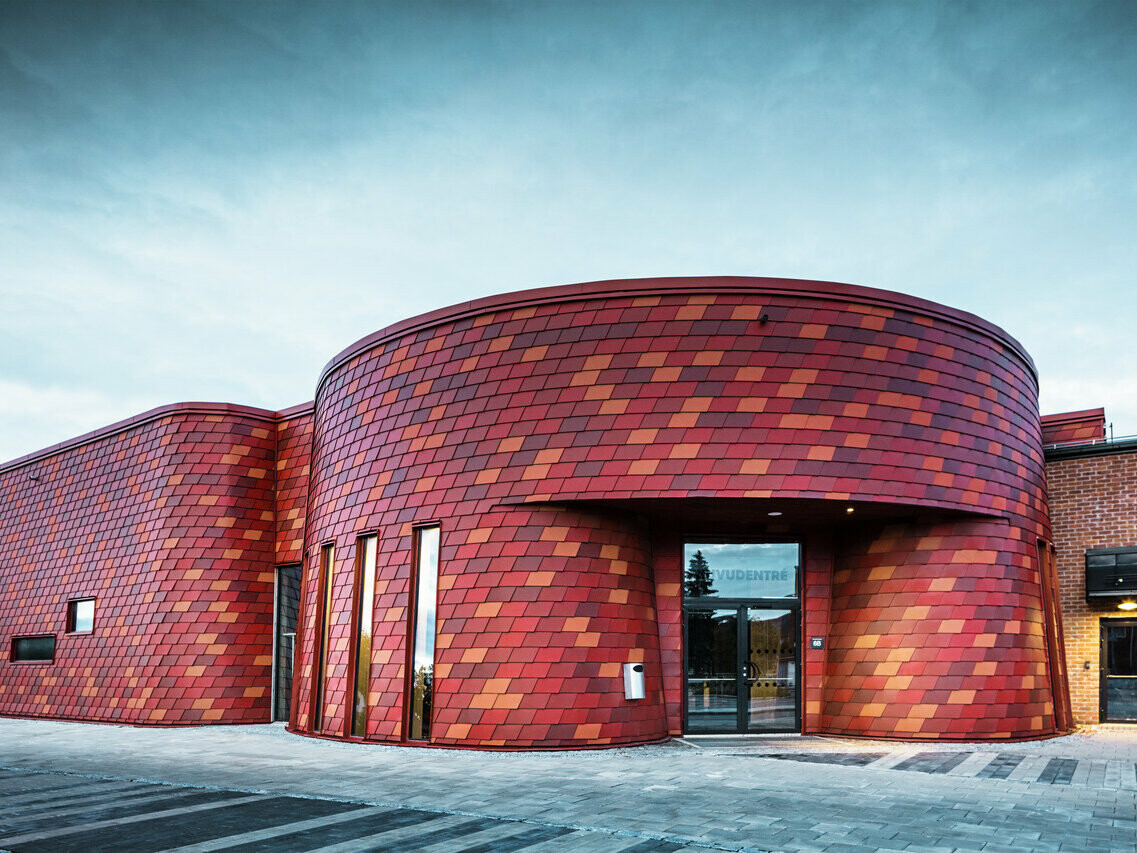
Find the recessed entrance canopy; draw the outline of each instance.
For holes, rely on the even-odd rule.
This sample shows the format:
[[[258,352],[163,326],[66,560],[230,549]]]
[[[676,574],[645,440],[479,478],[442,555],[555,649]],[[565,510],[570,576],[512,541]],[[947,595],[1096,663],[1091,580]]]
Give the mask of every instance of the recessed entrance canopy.
[[[823,527],[855,525],[870,522],[932,523],[940,521],[977,520],[1003,517],[982,511],[966,512],[957,509],[898,502],[790,498],[714,497],[685,497],[681,498],[633,497],[597,500],[555,495],[517,501],[503,501],[502,506],[559,505],[604,511],[634,514],[652,523],[683,530],[746,531],[757,540],[763,531],[771,534],[806,527]]]

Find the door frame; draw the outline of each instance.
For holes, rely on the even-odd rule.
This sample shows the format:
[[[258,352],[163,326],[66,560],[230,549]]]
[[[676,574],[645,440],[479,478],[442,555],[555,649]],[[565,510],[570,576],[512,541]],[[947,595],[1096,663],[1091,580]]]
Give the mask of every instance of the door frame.
[[[282,659],[280,645],[281,633],[279,632],[281,572],[285,570],[297,570],[297,586],[298,600],[297,611],[297,628],[299,624],[299,596],[303,578],[301,563],[286,563],[274,566],[273,583],[272,653],[272,660],[270,678],[270,722],[282,721],[277,712],[278,693],[277,688],[280,663]],[[290,675],[295,676],[296,630],[290,633],[292,638],[291,649]],[[283,719],[286,723],[290,722],[292,698],[290,694],[288,698],[288,709]]]
[[[1108,672],[1107,629],[1111,627],[1129,627],[1137,631],[1137,618],[1128,617],[1099,619],[1100,633],[1099,670],[1099,722],[1137,723],[1137,718],[1128,718],[1111,720],[1108,716],[1107,685]]]
[[[691,734],[727,734],[794,733],[801,731],[801,696],[802,692],[801,645],[801,612],[800,599],[770,599],[706,598],[690,602],[684,601],[682,608],[682,685],[681,724],[684,736]],[[687,616],[690,611],[732,610],[736,611],[735,676],[738,687],[736,705],[736,724],[734,729],[688,731],[688,655],[689,645]],[[791,728],[767,728],[753,732],[749,729],[748,692],[746,688],[746,660],[749,655],[743,653],[749,646],[748,628],[749,622],[745,617],[747,610],[776,610],[789,611],[794,614],[794,663],[795,667],[794,704],[795,723]]]

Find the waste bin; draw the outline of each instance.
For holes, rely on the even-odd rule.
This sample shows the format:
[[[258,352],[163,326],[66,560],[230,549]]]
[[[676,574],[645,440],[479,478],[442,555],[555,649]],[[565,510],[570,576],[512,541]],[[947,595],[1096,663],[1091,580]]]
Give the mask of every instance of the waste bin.
[[[630,700],[645,699],[645,690],[644,667],[643,663],[628,663],[623,666],[624,685],[625,699]]]

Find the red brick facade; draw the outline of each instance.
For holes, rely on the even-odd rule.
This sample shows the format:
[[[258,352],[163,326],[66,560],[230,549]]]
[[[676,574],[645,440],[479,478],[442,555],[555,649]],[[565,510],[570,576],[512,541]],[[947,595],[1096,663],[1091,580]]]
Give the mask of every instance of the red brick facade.
[[[697,278],[603,282],[510,294],[444,309],[382,330],[345,350],[323,372],[314,404],[276,413],[237,407],[171,407],[0,468],[0,537],[20,559],[0,586],[0,655],[15,634],[57,633],[55,664],[0,662],[0,713],[163,723],[266,720],[269,713],[273,566],[304,561],[290,728],[311,734],[317,706],[322,736],[347,737],[356,667],[358,537],[378,536],[365,739],[398,742],[406,738],[414,526],[437,523],[441,531],[430,743],[439,745],[547,748],[638,743],[682,733],[684,709],[683,542],[713,539],[800,542],[800,730],[807,732],[936,739],[1039,737],[1069,728],[1068,699],[1056,660],[1057,612],[1045,600],[1038,544],[1050,542],[1035,368],[1015,340],[978,318],[917,299],[848,285],[771,279]],[[66,600],[97,596],[96,632],[81,636],[65,633]],[[644,664],[646,699],[624,699],[622,667]],[[325,615],[319,561],[328,544],[335,554]],[[328,628],[321,705],[313,695],[323,624]]]
[[[1101,620],[1133,617],[1120,611],[1115,600],[1087,602],[1085,584],[1085,552],[1089,549],[1137,546],[1137,446],[1126,448],[1104,446],[1097,454],[1054,459],[1047,462],[1049,498],[1057,555],[1062,610],[1065,630],[1068,680],[1075,723],[1092,724],[1099,722]]]

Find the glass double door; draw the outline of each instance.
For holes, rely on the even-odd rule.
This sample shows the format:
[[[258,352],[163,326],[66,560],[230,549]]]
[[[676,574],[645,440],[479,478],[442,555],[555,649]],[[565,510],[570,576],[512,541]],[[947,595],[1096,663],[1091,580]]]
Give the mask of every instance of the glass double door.
[[[1106,722],[1137,722],[1137,621],[1107,620],[1101,620],[1102,635],[1102,664],[1101,719]]]
[[[779,609],[754,603],[712,606],[688,606],[685,612],[685,689],[684,730],[688,733],[750,733],[795,731],[799,730],[798,684],[798,650],[799,620],[797,607]]]

